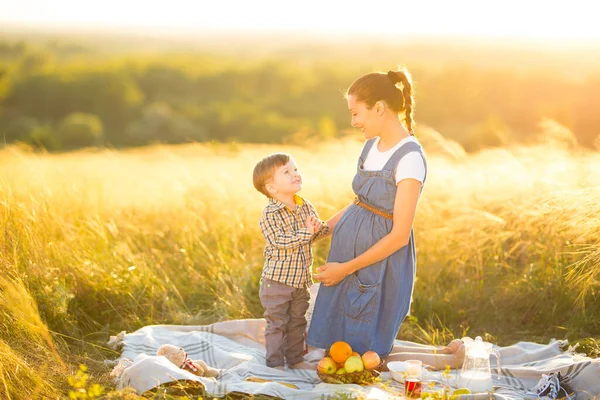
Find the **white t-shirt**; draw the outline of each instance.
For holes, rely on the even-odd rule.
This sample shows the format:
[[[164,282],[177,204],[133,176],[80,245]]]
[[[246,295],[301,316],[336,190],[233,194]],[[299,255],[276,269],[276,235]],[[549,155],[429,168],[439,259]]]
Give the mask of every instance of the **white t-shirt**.
[[[423,184],[425,177],[425,165],[422,157],[417,151],[411,151],[401,158],[396,169],[396,184],[404,179],[411,178],[419,181]],[[409,136],[403,139],[392,148],[384,152],[379,151],[377,147],[380,139],[377,137],[368,154],[363,164],[363,169],[367,171],[375,171],[382,170],[385,165],[397,149],[404,144],[408,142],[413,142],[418,143],[417,139],[413,136]]]

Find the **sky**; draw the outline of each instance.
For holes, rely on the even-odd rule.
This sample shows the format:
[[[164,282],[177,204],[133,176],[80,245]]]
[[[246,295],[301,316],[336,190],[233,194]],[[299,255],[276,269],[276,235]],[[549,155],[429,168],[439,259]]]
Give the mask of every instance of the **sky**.
[[[191,31],[248,32],[305,32],[314,33],[383,35],[387,38],[392,35],[423,36],[455,36],[571,40],[600,40],[600,25],[597,21],[597,14],[590,4],[592,0],[547,1],[513,0],[437,0],[361,0],[318,1],[314,0],[287,1],[283,0],[174,0],[160,1],[122,0],[106,0],[91,2],[76,0],[0,0],[0,26],[44,28],[48,26],[63,28],[156,31],[171,33]]]

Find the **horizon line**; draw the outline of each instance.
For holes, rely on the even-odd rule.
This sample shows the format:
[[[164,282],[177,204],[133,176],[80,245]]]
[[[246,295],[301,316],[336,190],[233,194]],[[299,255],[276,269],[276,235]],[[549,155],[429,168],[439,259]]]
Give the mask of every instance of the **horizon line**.
[[[131,37],[155,37],[176,39],[186,35],[192,35],[191,39],[196,39],[201,35],[209,35],[225,37],[232,36],[258,37],[268,35],[275,35],[289,39],[326,39],[361,38],[370,42],[376,39],[384,43],[389,43],[395,40],[402,42],[429,41],[436,42],[452,40],[461,40],[473,43],[494,42],[498,44],[514,43],[524,45],[543,44],[588,46],[593,45],[600,46],[600,37],[565,37],[561,38],[492,34],[472,34],[451,32],[449,33],[363,32],[356,30],[298,29],[279,29],[275,28],[263,29],[227,29],[195,27],[188,26],[180,27],[154,26],[150,25],[140,26],[92,24],[69,24],[48,22],[43,24],[32,22],[26,23],[3,20],[0,16],[0,22],[3,26],[4,36],[8,29],[11,33],[66,34],[89,34],[109,36],[125,35]]]

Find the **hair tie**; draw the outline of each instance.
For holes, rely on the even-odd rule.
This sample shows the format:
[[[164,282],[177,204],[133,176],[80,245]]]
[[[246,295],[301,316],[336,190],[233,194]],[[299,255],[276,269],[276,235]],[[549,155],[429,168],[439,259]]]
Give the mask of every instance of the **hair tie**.
[[[388,71],[387,75],[394,85],[400,82],[400,78],[398,73],[396,72],[398,71]]]

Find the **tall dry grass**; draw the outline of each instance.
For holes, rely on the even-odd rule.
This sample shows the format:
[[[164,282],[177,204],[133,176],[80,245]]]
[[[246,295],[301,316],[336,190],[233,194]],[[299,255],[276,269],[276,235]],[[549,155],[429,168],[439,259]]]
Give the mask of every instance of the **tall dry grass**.
[[[118,356],[104,347],[109,334],[154,323],[199,324],[234,318],[260,317],[262,310],[257,296],[263,245],[257,222],[266,200],[251,187],[252,165],[267,153],[284,150],[293,154],[304,176],[304,194],[326,219],[353,199],[350,185],[361,144],[357,139],[301,146],[278,146],[221,144],[162,146],[126,151],[85,151],[61,155],[31,153],[14,147],[0,151],[0,259],[3,279],[0,283],[0,346],[7,355],[0,364],[0,397],[18,398],[22,387],[52,399],[69,392],[66,377],[83,361],[98,380],[106,370],[101,361]],[[469,156],[432,132],[422,132],[429,154],[429,175],[415,223],[418,252],[418,273],[411,319],[400,332],[404,338],[444,342],[450,335],[486,334],[502,345],[517,340],[546,341],[553,337],[574,339],[600,336],[600,310],[592,306],[597,300],[600,253],[597,207],[600,155],[559,144],[489,150]],[[315,244],[316,266],[326,259],[328,240]]]

